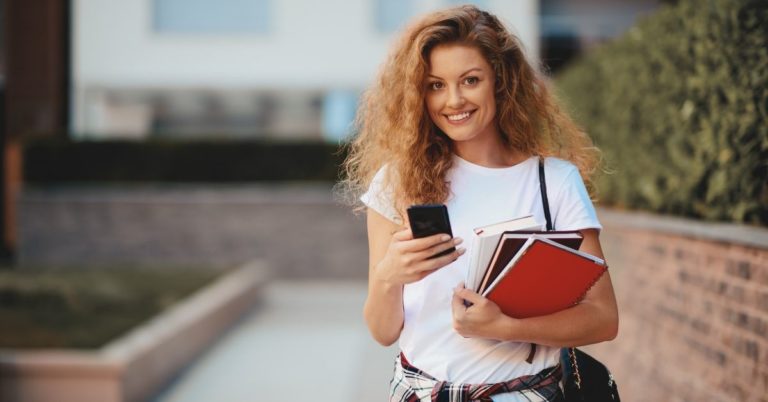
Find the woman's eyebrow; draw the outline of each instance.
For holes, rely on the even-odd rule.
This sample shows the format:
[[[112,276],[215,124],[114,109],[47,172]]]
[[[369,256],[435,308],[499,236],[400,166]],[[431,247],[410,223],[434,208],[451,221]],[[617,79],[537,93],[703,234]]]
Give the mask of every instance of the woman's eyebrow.
[[[459,77],[462,77],[474,71],[478,71],[480,72],[484,71],[479,67],[474,67],[470,69],[459,75]],[[430,77],[438,79],[442,79],[441,77],[433,75],[434,74],[428,74],[428,77]]]

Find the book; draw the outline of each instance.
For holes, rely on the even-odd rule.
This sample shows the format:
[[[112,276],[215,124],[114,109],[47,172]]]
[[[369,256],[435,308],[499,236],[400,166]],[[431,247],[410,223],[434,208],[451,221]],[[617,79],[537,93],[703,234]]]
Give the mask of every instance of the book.
[[[476,291],[481,294],[493,281],[533,234],[553,240],[574,250],[578,250],[581,244],[583,237],[579,231],[518,231],[514,232],[504,232],[500,238],[483,277]]]
[[[472,289],[476,289],[485,272],[500,238],[503,233],[509,231],[541,231],[542,225],[536,221],[532,215],[528,215],[514,219],[476,228],[473,231],[474,235],[472,241],[469,266],[466,282],[466,287]]]
[[[545,315],[566,309],[581,301],[586,293],[603,274],[607,269],[605,261],[589,254],[573,249],[541,236],[534,234],[526,242],[493,282],[488,286],[483,295],[498,305],[505,314],[515,318],[524,318]]]

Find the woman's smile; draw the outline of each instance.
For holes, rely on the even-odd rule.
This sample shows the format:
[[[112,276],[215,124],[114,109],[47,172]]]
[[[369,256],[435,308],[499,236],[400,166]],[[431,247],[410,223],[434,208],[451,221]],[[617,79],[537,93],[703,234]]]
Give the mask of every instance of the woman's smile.
[[[476,110],[470,110],[472,111],[468,111],[447,115],[445,115],[449,122],[452,124],[458,125],[463,123],[467,121],[474,112]]]

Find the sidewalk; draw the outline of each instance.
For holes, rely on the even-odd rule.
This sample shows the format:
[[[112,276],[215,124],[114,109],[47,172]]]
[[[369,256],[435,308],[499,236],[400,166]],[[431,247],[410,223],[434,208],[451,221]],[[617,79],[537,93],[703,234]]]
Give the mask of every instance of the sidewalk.
[[[341,402],[385,400],[397,347],[385,348],[375,343],[369,336],[362,317],[362,309],[367,287],[363,281],[277,281],[266,287],[262,304],[257,308],[155,398],[152,402],[201,402],[220,401],[235,402],[268,401],[326,401]]]

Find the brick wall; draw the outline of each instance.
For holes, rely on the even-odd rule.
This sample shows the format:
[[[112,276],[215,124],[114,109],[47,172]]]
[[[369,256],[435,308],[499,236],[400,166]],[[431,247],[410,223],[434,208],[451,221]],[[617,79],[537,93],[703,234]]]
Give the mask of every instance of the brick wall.
[[[620,333],[615,341],[587,348],[614,371],[623,401],[703,401],[768,402],[768,241],[768,230],[724,225],[708,225],[697,222],[655,217],[601,211],[600,215],[605,227],[601,237],[620,307]]]

